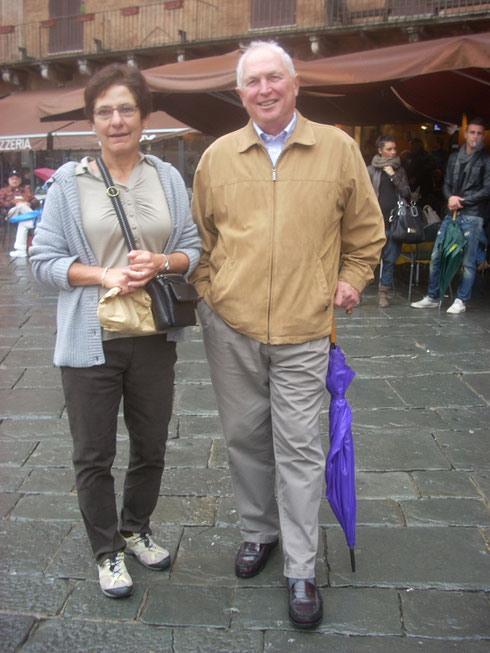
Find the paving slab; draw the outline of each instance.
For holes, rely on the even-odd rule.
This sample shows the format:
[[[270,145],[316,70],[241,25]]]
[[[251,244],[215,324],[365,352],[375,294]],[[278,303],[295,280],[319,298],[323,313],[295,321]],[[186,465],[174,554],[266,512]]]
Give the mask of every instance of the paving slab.
[[[24,368],[7,368],[2,365],[1,364],[3,358],[2,354],[2,350],[0,350],[0,390],[8,390],[13,389],[20,380],[25,372]]]
[[[482,533],[476,528],[413,527],[399,528],[374,528],[362,526],[356,529],[356,573],[352,575],[345,539],[340,529],[326,528],[327,556],[330,572],[330,580],[333,587],[346,585],[426,589],[469,590],[489,591],[490,587],[490,578],[488,574],[488,562],[489,556]]]
[[[175,389],[174,404],[174,410],[177,415],[187,414],[217,414],[217,406],[213,386],[209,383],[197,385],[198,384],[186,385],[178,384]]]
[[[448,407],[437,409],[436,412],[438,413],[448,429],[460,430],[464,430],[468,428],[468,424],[471,424],[472,429],[477,429],[488,428],[488,419],[489,411],[487,406],[467,406],[465,407]],[[434,429],[438,427],[434,423]]]
[[[123,600],[109,600],[102,594],[98,581],[81,581],[77,582],[66,603],[63,613],[66,618],[107,620],[122,622],[135,620],[143,602],[147,585],[133,580],[133,594]]]
[[[190,651],[202,653],[263,653],[264,650],[263,637],[262,633],[238,630],[227,631],[216,628],[176,628],[174,632],[173,649],[173,653],[190,653]]]
[[[173,564],[171,578],[172,584],[180,586],[205,585],[213,585],[225,587],[235,587],[237,581],[234,571],[234,561],[236,552],[242,540],[238,529],[226,528],[190,528],[186,527],[184,532],[176,559]],[[269,563],[278,559],[280,555],[273,555],[264,571],[270,573],[273,566]]]
[[[201,469],[197,468],[193,470],[191,475],[187,469],[171,469],[165,470],[162,480],[162,484],[160,490],[160,495],[189,496],[230,496],[232,493],[231,481],[228,470],[214,469]]]
[[[394,389],[388,381],[384,379],[362,379],[358,378],[353,381],[348,390],[346,395],[352,410],[369,408],[374,405],[378,408],[404,407],[406,404],[400,396]]]
[[[210,382],[210,369],[207,361],[203,360],[202,361],[184,362],[177,362],[175,369],[175,374],[176,382],[189,384],[197,382]]]
[[[336,653],[412,653],[419,651],[426,653],[488,653],[488,642],[464,642],[464,649],[461,648],[461,643],[448,640],[431,640],[423,638],[391,637],[378,637],[325,635],[321,633],[295,633],[282,631],[266,631],[265,636],[264,653],[325,653],[329,651]]]
[[[410,471],[420,469],[448,470],[451,466],[449,461],[441,451],[431,433],[421,430],[406,429],[405,431],[396,431],[388,432],[379,430],[375,432],[359,432],[354,436],[356,468],[363,471]]]
[[[445,374],[454,374],[461,371],[453,361],[441,356],[426,356],[411,354],[405,355],[381,356],[366,358],[353,357],[348,359],[348,364],[356,373],[356,379],[375,378],[400,378],[421,376],[430,374],[434,375]]]
[[[392,472],[378,471],[369,472],[357,471],[355,481],[357,499],[366,499],[375,500],[390,499],[394,500],[404,498],[416,498],[418,495],[417,489],[409,472]]]
[[[180,438],[171,440],[167,444],[165,459],[165,465],[167,469],[176,467],[199,468],[207,468],[211,451],[212,440],[200,438]]]
[[[152,516],[152,521],[159,524],[178,524],[184,526],[214,526],[216,519],[216,515],[218,503],[218,498],[205,496],[200,497],[190,496],[161,496],[155,509]]]
[[[160,584],[150,587],[146,603],[141,615],[141,622],[155,625],[178,626],[208,626],[218,628],[225,628],[229,626],[234,603],[234,587],[208,586],[173,586],[166,584]]]
[[[0,646],[5,653],[10,653],[18,650],[22,643],[28,638],[29,634],[35,623],[35,619],[33,617],[17,615],[6,615],[0,614]]]
[[[487,502],[490,502],[490,471],[475,471],[470,473],[470,477],[475,486],[479,492],[483,495]]]
[[[487,429],[471,431],[435,431],[434,436],[446,457],[457,470],[490,469],[490,431],[487,424]]]
[[[402,635],[400,615],[399,598],[395,590],[345,589],[322,589],[320,593],[324,602],[325,617],[316,632],[373,635]],[[288,593],[286,587],[280,588],[252,588],[238,589],[235,603],[236,611],[233,616],[234,627],[250,630],[289,630],[297,632],[288,619]],[[365,610],[369,604],[369,611]]]
[[[470,592],[442,592],[433,590],[425,592],[416,591],[410,592],[400,591],[402,606],[404,626],[408,636],[417,637],[435,637],[451,639],[465,640],[490,639],[490,609],[488,598],[482,594]],[[463,642],[461,642],[461,650],[465,650]]]
[[[391,379],[390,383],[407,406],[418,408],[436,408],[444,406],[476,406],[482,404],[482,398],[464,383],[462,377],[454,375],[438,374],[436,388],[434,388],[434,375],[411,377],[400,379]]]
[[[79,508],[77,496],[73,494],[69,496],[58,494],[29,494],[22,497],[17,503],[11,515],[14,519],[27,519],[49,521],[67,521],[72,522],[81,520],[82,518]]]
[[[59,614],[65,602],[74,588],[69,581],[44,576],[38,577],[25,574],[6,575],[0,573],[0,609],[7,612],[18,612],[24,614],[30,614],[37,617],[44,616],[51,616]]]
[[[102,622],[87,620],[52,619],[41,623],[22,649],[22,653],[88,653],[135,653],[135,651],[152,651],[160,653],[171,651],[172,643],[172,629],[156,629],[141,623],[120,623]]]
[[[47,437],[63,435],[69,436],[69,430],[68,421],[58,417],[54,418],[23,419],[21,420],[15,419],[4,419],[0,424],[0,436],[7,436],[17,441],[22,439],[35,440]]]
[[[483,500],[460,498],[426,498],[419,500],[401,500],[399,505],[408,526],[461,526],[486,527],[490,526],[490,510],[488,506]]]
[[[480,494],[472,481],[470,473],[452,470],[450,471],[427,471],[414,471],[411,475],[418,492],[424,497],[453,497],[480,498]]]
[[[0,518],[5,518],[11,514],[15,506],[23,495],[19,493],[10,493],[0,492]]]
[[[477,374],[465,374],[463,377],[464,382],[483,399],[488,403],[490,400],[490,372],[482,372]]]
[[[397,502],[388,500],[367,500],[357,499],[356,525],[360,526],[364,525],[379,526],[403,526],[405,523],[402,512]],[[320,526],[335,526],[338,522],[326,499],[321,502],[319,517]]]
[[[211,415],[208,414],[196,416],[180,415],[178,419],[179,424],[178,428],[179,438],[189,437],[200,436],[206,437],[213,436],[222,436],[223,434],[221,423],[218,415]]]
[[[29,458],[36,449],[38,443],[34,441],[28,441],[18,442],[3,439],[0,443],[0,459],[2,460],[2,464],[5,465],[17,467],[21,467]]]
[[[37,520],[23,521],[3,520],[0,526],[0,557],[3,571],[9,574],[25,574],[39,576],[44,573],[48,565],[71,529],[70,525],[62,522],[54,523]],[[19,542],[22,542],[22,555],[19,555]]]
[[[24,480],[28,475],[30,470],[26,468],[10,467],[1,466],[0,471],[0,491],[5,492],[13,492],[21,486]]]
[[[39,388],[61,388],[60,374],[58,368],[27,368],[16,383],[14,388],[29,388],[35,390]]]
[[[21,389],[0,390],[0,419],[12,417],[25,419],[35,417],[60,417],[64,406],[64,400],[63,395],[60,389],[39,389],[34,392],[30,389],[19,388]]]
[[[65,468],[41,467],[28,468],[31,470],[19,487],[25,494],[34,493],[51,493],[64,495],[72,493],[74,489],[75,479],[75,475],[71,465]]]

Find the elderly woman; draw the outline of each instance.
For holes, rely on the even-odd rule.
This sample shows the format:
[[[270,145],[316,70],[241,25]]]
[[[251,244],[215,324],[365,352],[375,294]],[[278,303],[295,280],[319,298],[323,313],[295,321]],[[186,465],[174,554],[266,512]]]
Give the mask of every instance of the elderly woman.
[[[397,155],[397,146],[393,136],[385,135],[379,138],[376,143],[378,153],[373,157],[372,162],[367,168],[384,218],[387,241],[381,253],[382,269],[379,285],[378,302],[379,306],[384,308],[389,306],[388,293],[392,284],[395,263],[401,251],[401,244],[390,237],[390,214],[397,204],[398,194],[405,199],[410,200],[410,188],[405,170],[401,165],[400,159]]]
[[[132,581],[125,564],[125,551],[149,569],[162,570],[170,565],[170,554],[151,539],[150,518],[157,502],[164,464],[164,456],[172,405],[176,341],[182,338],[181,330],[136,337],[103,331],[97,320],[97,303],[108,288],[120,287],[123,295],[143,286],[159,272],[191,273],[200,256],[200,241],[190,215],[185,184],[177,171],[169,164],[138,152],[139,141],[151,110],[151,96],[142,74],[133,67],[113,63],[99,71],[85,88],[86,112],[101,143],[101,156],[117,188],[138,249],[128,252],[118,220],[95,161],[87,157],[80,163],[68,162],[55,173],[30,253],[35,278],[59,291],[54,363],[61,367],[62,383],[74,446],[73,458],[80,509],[98,568],[100,587],[106,596],[117,598],[132,594]],[[111,467],[116,453],[117,414],[121,398],[130,441],[129,462],[125,480],[119,526]]]

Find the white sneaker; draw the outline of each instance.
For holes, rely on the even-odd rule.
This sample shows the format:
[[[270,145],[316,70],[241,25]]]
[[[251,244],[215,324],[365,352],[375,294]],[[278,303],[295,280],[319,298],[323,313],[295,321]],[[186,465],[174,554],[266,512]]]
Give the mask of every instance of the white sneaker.
[[[122,598],[130,596],[133,591],[133,585],[131,577],[127,570],[124,559],[124,552],[118,552],[103,561],[100,565],[98,564],[99,581],[101,589],[104,595],[113,598]]]
[[[155,570],[162,570],[166,568],[170,565],[170,555],[168,551],[155,543],[148,534],[144,533],[140,534],[136,533],[128,537],[123,536],[126,542],[126,553],[135,556],[138,561],[145,567]]]
[[[414,308],[434,308],[438,306],[439,305],[439,301],[428,296],[425,296],[422,300],[412,303],[411,302],[411,307]]]
[[[10,252],[9,251],[9,256],[13,258],[27,258],[27,253],[26,251],[18,250],[14,250]]]
[[[463,301],[458,298],[456,298],[453,303],[447,310],[446,312],[450,314],[458,314],[462,313],[466,311],[466,307]]]

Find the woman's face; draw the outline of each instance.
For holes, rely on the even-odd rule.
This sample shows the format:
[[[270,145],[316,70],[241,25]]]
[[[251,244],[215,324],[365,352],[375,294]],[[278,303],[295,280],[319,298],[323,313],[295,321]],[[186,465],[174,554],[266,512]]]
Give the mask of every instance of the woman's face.
[[[379,155],[384,158],[391,158],[397,156],[397,147],[395,141],[386,141],[382,147],[378,148]]]
[[[125,85],[113,85],[97,98],[94,105],[93,127],[101,143],[103,155],[115,156],[132,154],[138,151],[139,143],[142,131],[147,125],[147,120],[142,118],[134,97],[132,93]],[[97,115],[99,110],[103,108],[115,109],[107,118]],[[119,111],[129,107],[136,108],[132,116],[122,116]]]

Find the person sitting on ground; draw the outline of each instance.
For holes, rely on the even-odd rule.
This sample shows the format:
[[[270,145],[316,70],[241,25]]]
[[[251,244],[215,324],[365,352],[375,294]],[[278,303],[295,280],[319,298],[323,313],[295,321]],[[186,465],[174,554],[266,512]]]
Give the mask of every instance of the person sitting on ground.
[[[9,174],[8,181],[8,185],[0,190],[0,208],[4,209],[7,213],[6,218],[8,220],[20,214],[30,212],[38,206],[38,202],[34,196],[29,185],[22,185],[22,173],[14,168]],[[14,244],[14,250],[9,253],[12,258],[27,258],[27,245],[28,231],[34,227],[34,220],[25,220],[18,223],[16,237]]]
[[[390,217],[392,212],[396,207],[399,195],[408,200],[410,196],[410,190],[406,173],[397,154],[397,146],[393,137],[389,135],[383,135],[377,141],[377,151],[368,170],[383,215],[387,240],[381,252],[382,267],[379,286],[378,301],[379,306],[384,308],[389,306],[388,293],[393,281],[393,275],[395,263],[400,254],[401,243],[393,240],[390,236]]]
[[[490,197],[490,155],[483,151],[484,133],[484,122],[482,118],[473,118],[468,124],[465,133],[465,144],[450,156],[444,181],[443,192],[447,202],[447,214],[441,225],[432,251],[427,295],[421,300],[410,305],[414,308],[430,308],[439,306],[440,263],[441,259],[439,248],[448,224],[452,219],[452,212],[457,211],[456,219],[462,230],[466,243],[464,250],[461,279],[454,302],[446,311],[451,314],[459,314],[466,311],[466,303],[470,298],[476,273],[478,245],[483,226],[483,218],[486,203]]]

